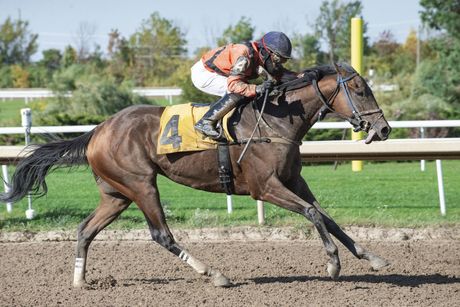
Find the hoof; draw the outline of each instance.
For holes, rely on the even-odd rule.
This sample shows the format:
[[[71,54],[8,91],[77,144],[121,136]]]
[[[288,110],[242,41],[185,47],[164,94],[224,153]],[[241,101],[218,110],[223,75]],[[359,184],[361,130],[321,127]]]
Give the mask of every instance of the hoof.
[[[369,260],[372,267],[372,269],[377,271],[389,265],[390,263],[382,258],[374,255],[370,257],[370,260]]]
[[[228,287],[232,285],[229,279],[219,272],[217,272],[212,278],[214,286],[219,287]]]
[[[330,277],[335,280],[338,279],[340,271],[340,267],[331,263],[328,263],[327,266],[327,271]]]

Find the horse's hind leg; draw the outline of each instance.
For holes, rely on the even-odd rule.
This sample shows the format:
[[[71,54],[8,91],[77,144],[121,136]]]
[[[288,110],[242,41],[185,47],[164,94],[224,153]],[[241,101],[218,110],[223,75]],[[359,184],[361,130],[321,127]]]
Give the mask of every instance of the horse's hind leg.
[[[347,235],[335,221],[330,217],[328,215],[315,198],[313,194],[306,183],[303,178],[302,178],[297,181],[296,194],[300,196],[301,198],[314,205],[321,214],[323,218],[326,227],[328,231],[340,241],[353,255],[359,259],[365,259],[369,261],[371,265],[374,270],[378,270],[390,264],[387,261],[376,255],[368,251],[362,247]]]
[[[179,246],[172,235],[166,222],[163,210],[161,206],[158,189],[156,184],[144,183],[136,186],[137,189],[142,186],[141,191],[137,190],[135,201],[138,206],[142,211],[147,220],[152,239],[185,262],[201,275],[209,276],[212,278],[214,285],[224,287],[230,285],[230,281],[221,273],[195,258],[190,253]]]
[[[99,206],[81,223],[78,229],[78,236],[77,243],[73,285],[76,287],[83,287],[86,283],[85,278],[87,254],[89,246],[96,235],[116,218],[129,206],[132,201],[125,197],[105,182],[98,178],[98,184],[101,198]]]
[[[328,231],[333,235],[349,250],[353,253],[353,255],[359,259],[364,259],[369,261],[371,265],[374,270],[378,270],[390,264],[384,259],[368,251],[361,246],[352,239],[336,224],[334,220],[325,214],[325,212],[320,212],[323,216],[324,221]],[[319,203],[315,202],[314,202],[315,206],[319,207]]]

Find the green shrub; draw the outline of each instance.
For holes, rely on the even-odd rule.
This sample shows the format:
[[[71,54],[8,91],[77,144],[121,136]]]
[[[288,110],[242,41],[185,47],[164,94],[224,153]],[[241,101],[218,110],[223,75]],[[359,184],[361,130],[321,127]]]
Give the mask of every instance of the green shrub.
[[[39,124],[56,125],[97,124],[124,108],[137,104],[153,104],[147,98],[136,95],[132,93],[132,86],[129,82],[121,83],[116,82],[114,78],[95,73],[90,70],[79,65],[73,65],[54,76],[53,88],[58,94],[56,98],[50,100],[44,109]],[[72,97],[65,96],[69,91],[72,91]]]
[[[11,74],[11,70],[10,66],[2,66],[4,67],[0,67],[0,88],[12,88],[13,86],[13,79]]]

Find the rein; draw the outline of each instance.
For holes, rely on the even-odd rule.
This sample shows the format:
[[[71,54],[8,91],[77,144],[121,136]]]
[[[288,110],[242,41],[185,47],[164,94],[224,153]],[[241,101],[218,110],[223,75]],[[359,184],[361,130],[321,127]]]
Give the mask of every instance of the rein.
[[[246,144],[242,151],[237,161],[237,163],[239,166],[243,158],[251,142],[258,143],[270,143],[274,142],[275,143],[294,144],[300,146],[303,142],[298,142],[290,139],[278,134],[265,120],[263,117],[264,110],[268,99],[269,92],[268,89],[265,93],[264,99],[260,113],[257,107],[253,110],[258,116],[257,121],[253,130],[249,138],[240,140],[241,141],[234,143],[239,145]],[[262,137],[254,138],[254,134],[262,122],[265,127],[270,129],[276,136],[274,137]],[[229,144],[233,146],[233,143]]]
[[[250,145],[251,141],[257,142],[261,142],[261,143],[265,142],[269,143],[274,142],[291,144],[293,143],[299,146],[301,145],[301,142],[297,142],[278,134],[265,120],[263,117],[263,115],[270,92],[269,90],[266,90],[264,96],[263,104],[259,113],[256,123],[252,132],[249,138],[244,140],[240,141],[240,144],[245,144],[245,145],[237,161],[237,163],[239,166],[247,150]],[[254,139],[254,135],[257,129],[260,125],[261,120],[265,125],[275,133],[276,137],[261,137]],[[261,75],[265,76],[269,80],[276,80],[261,66],[259,66],[259,70]],[[258,111],[257,107],[252,109]],[[251,101],[254,105],[255,100]]]
[[[318,74],[315,72],[311,72],[298,79],[290,81],[275,87],[274,92],[287,91],[301,88],[311,84],[314,88],[317,96],[324,106],[320,109],[319,115],[320,121],[329,112],[335,113],[340,117],[352,124],[355,132],[362,131],[368,132],[375,125],[362,118],[372,114],[380,114],[378,119],[374,123],[383,116],[383,112],[380,108],[363,111],[359,111],[351,96],[350,91],[348,86],[348,82],[360,74],[354,72],[345,78],[341,74],[337,69],[337,82],[336,87],[330,96],[326,98],[319,88],[318,81]],[[257,118],[255,126],[249,138],[241,140],[230,145],[246,144],[236,164],[240,164],[251,142],[258,143],[270,143],[272,142],[288,144],[293,144],[299,146],[303,143],[301,142],[287,138],[280,134],[265,120],[263,116],[269,94],[266,90],[263,103],[260,112],[257,106],[253,109]],[[341,89],[344,91],[347,103],[352,112],[352,116],[350,117],[336,111],[333,107],[334,102]],[[254,134],[261,124],[273,132],[274,137],[269,136],[254,138]],[[255,99],[251,102],[255,105]]]
[[[265,92],[264,99],[261,112],[258,118],[255,126],[249,138],[246,143],[244,148],[240,155],[239,159],[237,160],[237,164],[240,165],[240,163],[244,156],[252,140],[262,118],[262,115],[264,111],[266,105],[267,99],[268,101],[269,90],[266,90]]]

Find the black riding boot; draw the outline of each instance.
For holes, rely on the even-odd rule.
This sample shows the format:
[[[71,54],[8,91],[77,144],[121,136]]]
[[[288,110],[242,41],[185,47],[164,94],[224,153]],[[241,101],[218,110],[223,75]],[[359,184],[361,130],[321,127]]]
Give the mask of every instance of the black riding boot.
[[[228,112],[234,108],[243,97],[238,94],[230,93],[225,95],[215,103],[211,104],[210,108],[196,124],[195,129],[205,135],[211,138],[216,139],[220,138],[220,133],[216,129],[216,122],[225,116]]]

